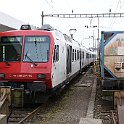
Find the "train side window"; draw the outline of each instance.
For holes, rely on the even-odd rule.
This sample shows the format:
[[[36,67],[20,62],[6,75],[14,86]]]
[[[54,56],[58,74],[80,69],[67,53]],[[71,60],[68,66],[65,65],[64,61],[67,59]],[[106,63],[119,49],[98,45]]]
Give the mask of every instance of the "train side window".
[[[53,62],[55,62],[55,45],[54,47],[54,53],[53,58]]]
[[[84,50],[82,53],[82,58],[84,58]]]
[[[87,52],[86,54],[86,58],[89,58],[89,54]]]
[[[76,48],[75,51],[75,62],[77,58],[76,53]]]
[[[56,54],[56,61],[59,61],[59,45],[57,45]]]
[[[55,62],[59,61],[59,45],[54,45],[54,51],[53,62]]]
[[[92,54],[93,57],[91,58],[96,58],[96,55],[94,54]]]
[[[77,60],[79,60],[79,50],[77,50]]]
[[[78,59],[78,49],[77,51],[77,61]]]
[[[74,48],[72,51],[72,63],[74,60]]]

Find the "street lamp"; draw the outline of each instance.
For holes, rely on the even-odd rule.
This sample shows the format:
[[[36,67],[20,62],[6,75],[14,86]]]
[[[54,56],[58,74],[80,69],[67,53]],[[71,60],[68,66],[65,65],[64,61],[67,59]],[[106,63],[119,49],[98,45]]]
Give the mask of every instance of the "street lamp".
[[[73,39],[73,37],[74,33],[78,30],[76,29],[69,29],[69,32],[72,39]]]

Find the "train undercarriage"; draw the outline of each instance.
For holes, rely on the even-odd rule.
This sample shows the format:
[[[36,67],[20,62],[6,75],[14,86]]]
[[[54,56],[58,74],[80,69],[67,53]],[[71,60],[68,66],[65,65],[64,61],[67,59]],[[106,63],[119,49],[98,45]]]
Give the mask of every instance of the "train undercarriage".
[[[35,85],[33,84],[34,85],[30,85],[33,83],[4,83],[4,86],[3,83],[1,83],[0,89],[0,93],[2,96],[3,92],[4,91],[9,92],[6,94],[9,94],[9,99],[12,105],[12,106],[17,107],[23,107],[25,103],[26,104],[31,103],[31,104],[38,103],[42,103],[46,102],[48,98],[50,95],[51,91],[47,89],[46,88],[45,84],[41,83],[43,84],[39,83],[35,83]],[[14,84],[16,85],[13,85]]]

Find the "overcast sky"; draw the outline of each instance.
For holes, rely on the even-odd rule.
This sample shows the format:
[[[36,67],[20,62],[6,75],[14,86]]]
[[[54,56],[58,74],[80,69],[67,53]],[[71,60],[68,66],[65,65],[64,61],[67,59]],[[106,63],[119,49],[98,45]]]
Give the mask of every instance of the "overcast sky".
[[[45,14],[60,13],[68,13],[68,14],[72,13],[72,9],[73,11],[73,13],[81,14],[94,13],[108,13],[111,9],[111,12],[124,12],[124,0],[0,0],[0,11],[5,13],[11,16],[30,24],[32,24],[39,27],[41,26],[41,14],[43,10]],[[68,34],[70,28],[76,28],[77,30],[77,32],[75,32],[74,37],[77,40],[82,41],[85,45],[85,41],[87,42],[89,37],[93,35],[93,31],[96,39],[97,38],[98,30],[97,28],[90,28],[86,29],[85,26],[86,25],[93,26],[98,25],[98,19],[92,19],[88,18],[84,19],[68,19],[48,18],[48,17],[44,19],[44,23],[49,24],[63,32]],[[106,19],[100,18],[100,31],[103,30],[124,30],[124,24],[123,22],[124,18],[116,18],[118,19],[112,18],[104,18]],[[93,43],[87,43],[90,44],[90,45]]]

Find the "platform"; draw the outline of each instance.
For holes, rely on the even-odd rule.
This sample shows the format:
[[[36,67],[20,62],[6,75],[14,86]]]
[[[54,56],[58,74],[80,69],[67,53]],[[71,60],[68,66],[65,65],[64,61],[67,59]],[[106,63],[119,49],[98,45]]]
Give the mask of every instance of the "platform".
[[[80,118],[80,120],[79,124],[102,124],[102,120],[101,119],[97,119],[93,118],[94,108],[95,99],[96,91],[96,85],[97,83],[96,78],[94,78],[93,83],[91,95],[88,108],[86,118],[82,118],[84,117]]]
[[[102,120],[100,119],[88,118],[81,118],[79,124],[102,124]]]

